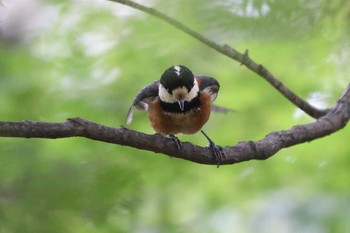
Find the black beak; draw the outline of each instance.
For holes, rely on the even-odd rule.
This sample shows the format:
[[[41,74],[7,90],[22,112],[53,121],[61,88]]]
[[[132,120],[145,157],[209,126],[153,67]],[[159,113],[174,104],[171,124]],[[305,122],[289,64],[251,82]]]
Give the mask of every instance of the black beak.
[[[178,103],[181,110],[182,111],[184,111],[184,107],[185,101],[183,100],[178,100],[177,103]]]

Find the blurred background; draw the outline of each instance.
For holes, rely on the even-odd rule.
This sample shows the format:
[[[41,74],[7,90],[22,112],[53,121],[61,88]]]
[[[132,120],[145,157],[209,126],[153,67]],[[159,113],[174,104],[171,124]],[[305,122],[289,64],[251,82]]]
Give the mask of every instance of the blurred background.
[[[310,233],[345,232],[350,229],[350,164],[349,127],[330,136],[283,150],[266,161],[252,161],[221,167],[202,165],[141,150],[78,138],[50,140],[44,139],[0,138],[0,233],[31,232],[101,233],[112,232],[155,233],[166,232],[222,233],[241,232],[303,232]],[[204,129],[218,145],[228,146],[247,140],[259,140],[269,133],[313,121],[285,99],[257,75],[158,19],[125,6],[102,0],[2,0],[0,7],[0,121],[36,121],[61,122],[70,117],[80,117],[113,127],[123,126],[127,111],[134,97],[143,86],[159,78],[163,71],[170,66],[180,64],[188,66],[194,73],[216,77],[222,86],[215,104],[235,109],[236,113],[224,114],[213,113]],[[185,0],[173,1],[149,0],[139,2],[165,13],[220,44],[228,44],[243,53],[247,48],[252,59],[266,67],[297,94],[319,107],[332,107],[349,82],[350,63],[350,2],[346,0],[313,0],[291,1],[253,0]],[[154,134],[145,112],[136,112],[130,128],[150,134]],[[204,146],[208,143],[200,133],[192,136],[178,136],[181,140]]]

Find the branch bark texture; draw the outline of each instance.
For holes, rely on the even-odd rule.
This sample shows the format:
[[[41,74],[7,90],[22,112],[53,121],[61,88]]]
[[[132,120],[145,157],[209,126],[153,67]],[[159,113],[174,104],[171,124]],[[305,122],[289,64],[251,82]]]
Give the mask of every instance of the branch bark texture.
[[[150,135],[128,129],[122,126],[118,128],[114,128],[95,123],[81,118],[72,118],[60,123],[36,122],[29,121],[17,122],[0,122],[0,137],[48,138],[52,138],[83,137],[99,141],[132,147],[164,154],[203,164],[210,164],[217,165],[212,155],[210,148],[197,146],[187,142],[182,143],[182,149],[178,150],[175,142],[171,139],[158,134]],[[350,85],[349,85],[334,107],[324,116],[309,124],[295,126],[288,130],[269,133],[265,138],[255,142],[251,141],[240,142],[233,146],[227,146],[222,148],[226,156],[221,164],[232,164],[250,160],[263,160],[269,158],[280,150],[301,143],[308,142],[335,132],[343,128],[348,122],[350,118]]]

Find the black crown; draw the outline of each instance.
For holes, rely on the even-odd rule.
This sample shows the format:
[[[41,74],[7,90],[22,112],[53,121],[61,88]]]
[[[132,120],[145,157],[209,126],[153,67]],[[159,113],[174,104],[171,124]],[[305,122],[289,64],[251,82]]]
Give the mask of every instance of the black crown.
[[[172,90],[177,89],[175,88],[183,87],[187,88],[188,91],[190,91],[194,85],[194,76],[191,70],[190,70],[186,67],[182,65],[177,65],[179,66],[173,66],[169,68],[163,73],[161,77],[160,82],[167,91],[171,94]]]

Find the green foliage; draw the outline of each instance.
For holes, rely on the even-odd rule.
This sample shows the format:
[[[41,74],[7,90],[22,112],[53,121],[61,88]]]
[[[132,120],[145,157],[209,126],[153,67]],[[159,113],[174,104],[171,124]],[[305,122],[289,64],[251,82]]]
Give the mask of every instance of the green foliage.
[[[348,145],[349,129],[345,129],[331,136],[284,150],[266,161],[252,161],[234,165],[220,167],[201,165],[131,148],[75,138],[57,140],[0,138],[0,232],[209,232],[272,232],[326,232],[340,232],[350,228],[349,180],[350,149]],[[134,97],[143,86],[159,78],[160,74],[171,65],[185,64],[196,73],[216,77],[222,86],[216,104],[237,110],[231,114],[213,114],[204,129],[218,145],[231,145],[244,140],[259,140],[268,133],[313,121],[298,110],[257,75],[156,18],[114,3],[101,1],[85,3],[73,1],[53,1],[40,8],[36,16],[53,23],[43,29],[35,27],[35,22],[19,17],[18,22],[27,25],[28,30],[13,35],[13,40],[4,39],[0,41],[0,121],[36,120],[41,121],[63,121],[67,118],[77,116],[115,127],[124,124],[126,112]],[[289,1],[159,1],[150,3],[156,8],[177,19],[218,43],[226,43],[241,51],[248,49],[251,57],[266,67],[297,94],[322,107],[331,107],[349,81],[349,23],[347,19],[350,6],[347,1]],[[142,132],[153,133],[144,112],[136,112],[131,128]],[[204,146],[207,142],[201,134],[188,136],[180,135],[180,139]],[[30,29],[41,31],[37,35],[21,38],[30,33]],[[49,7],[51,14],[40,14]],[[9,21],[3,19],[4,26]]]

